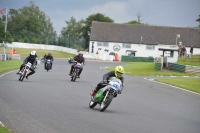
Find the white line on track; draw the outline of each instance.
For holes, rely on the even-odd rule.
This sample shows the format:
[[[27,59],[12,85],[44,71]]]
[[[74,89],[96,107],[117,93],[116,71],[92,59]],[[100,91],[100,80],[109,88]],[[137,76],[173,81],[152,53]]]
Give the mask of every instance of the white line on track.
[[[15,71],[18,71],[16,70],[12,70],[14,71],[10,71],[1,75],[0,76],[1,77],[5,76],[5,75]]]
[[[4,127],[3,123],[0,121],[0,125],[2,125]]]
[[[158,83],[172,87],[178,89],[189,92],[195,94],[200,95],[200,94],[192,91],[187,90],[183,88],[178,87],[164,83],[156,81],[153,79],[145,78],[143,79],[147,80]]]

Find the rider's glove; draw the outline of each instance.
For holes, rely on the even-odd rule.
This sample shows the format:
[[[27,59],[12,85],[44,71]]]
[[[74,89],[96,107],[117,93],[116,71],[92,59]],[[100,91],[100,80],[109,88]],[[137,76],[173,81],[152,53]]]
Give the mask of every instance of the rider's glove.
[[[118,94],[121,94],[121,90],[118,90]]]
[[[103,83],[106,84],[109,82],[107,80],[103,80]]]

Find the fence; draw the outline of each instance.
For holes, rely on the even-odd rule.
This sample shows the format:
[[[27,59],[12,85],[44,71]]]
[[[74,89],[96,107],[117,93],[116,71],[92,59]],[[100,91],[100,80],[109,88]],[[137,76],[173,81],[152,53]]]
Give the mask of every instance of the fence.
[[[185,72],[185,70],[186,66],[181,64],[172,63],[168,62],[168,66],[169,70],[171,70],[181,72]]]
[[[196,56],[186,57],[184,61],[189,62],[200,62],[200,55],[194,55]]]
[[[76,49],[81,50],[85,50],[86,48],[86,40],[82,38],[78,38],[65,36],[61,36],[63,37],[59,37],[58,44],[58,46],[60,46]]]
[[[130,56],[126,56],[122,55],[121,60],[121,61],[126,62],[154,62],[154,58],[152,57],[138,57]]]

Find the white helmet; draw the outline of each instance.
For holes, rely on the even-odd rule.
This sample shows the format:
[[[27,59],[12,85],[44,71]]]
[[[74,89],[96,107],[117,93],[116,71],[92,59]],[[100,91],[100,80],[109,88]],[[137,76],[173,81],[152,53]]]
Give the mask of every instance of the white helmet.
[[[35,49],[34,51],[31,52],[34,52],[36,55],[36,53]]]
[[[83,53],[84,52],[80,51],[79,50],[78,55],[83,55]]]
[[[30,54],[30,58],[33,59],[36,57],[36,53],[32,51]]]

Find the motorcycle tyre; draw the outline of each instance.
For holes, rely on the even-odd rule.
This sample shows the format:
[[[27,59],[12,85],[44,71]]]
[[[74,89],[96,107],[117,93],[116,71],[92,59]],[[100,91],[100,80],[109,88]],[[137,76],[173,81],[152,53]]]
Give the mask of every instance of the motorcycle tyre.
[[[109,106],[112,101],[113,97],[114,96],[110,95],[108,100],[105,102],[103,101],[100,105],[100,112],[102,112]],[[103,103],[104,104],[105,104],[103,108],[101,107]]]

